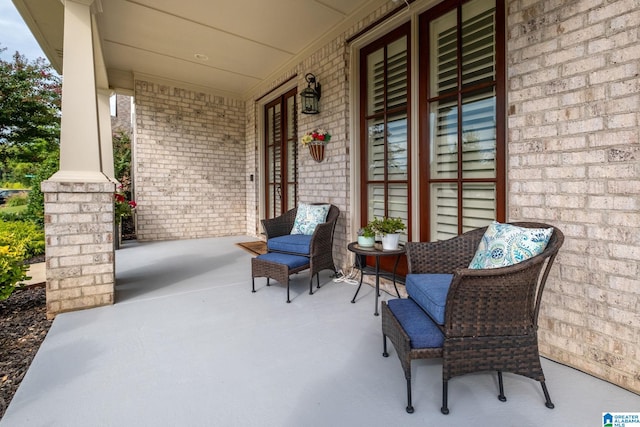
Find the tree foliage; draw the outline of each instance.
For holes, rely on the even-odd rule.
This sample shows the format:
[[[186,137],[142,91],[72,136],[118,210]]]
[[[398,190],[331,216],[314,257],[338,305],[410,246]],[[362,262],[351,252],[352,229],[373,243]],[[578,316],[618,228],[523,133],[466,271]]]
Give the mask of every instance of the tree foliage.
[[[114,161],[114,172],[115,178],[121,182],[130,178],[131,176],[131,137],[124,131],[119,131],[114,134],[112,139],[113,143]]]
[[[31,188],[28,199],[27,207],[24,218],[32,221],[42,227],[44,226],[44,196],[40,188],[41,182],[46,180],[59,170],[59,151],[57,149],[49,153],[48,157],[41,162],[32,179]]]
[[[51,151],[57,150],[59,144],[61,107],[61,79],[42,57],[31,61],[16,51],[11,61],[0,60],[0,167],[4,179],[23,180],[24,176],[34,173],[34,165],[43,161]],[[14,177],[9,176],[14,169],[16,172]],[[0,47],[0,51],[7,50]]]

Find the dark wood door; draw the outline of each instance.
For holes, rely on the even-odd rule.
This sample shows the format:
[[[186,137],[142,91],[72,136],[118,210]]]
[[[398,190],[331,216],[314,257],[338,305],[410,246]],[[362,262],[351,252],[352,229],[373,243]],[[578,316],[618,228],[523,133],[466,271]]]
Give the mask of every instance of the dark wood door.
[[[265,171],[265,196],[266,218],[276,217],[296,206],[298,200],[297,135],[297,114],[296,89],[293,89],[268,104],[264,107],[265,123],[264,133]]]

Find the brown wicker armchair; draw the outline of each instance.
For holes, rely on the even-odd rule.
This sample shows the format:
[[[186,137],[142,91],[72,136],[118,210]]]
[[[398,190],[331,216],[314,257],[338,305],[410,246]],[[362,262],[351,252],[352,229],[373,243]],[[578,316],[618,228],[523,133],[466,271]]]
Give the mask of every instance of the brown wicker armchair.
[[[297,208],[292,209],[275,218],[261,220],[267,240],[267,248],[268,252],[275,252],[292,254],[305,256],[309,258],[310,267],[310,293],[312,293],[311,283],[314,275],[316,276],[318,289],[320,286],[318,273],[323,270],[329,269],[336,272],[336,269],[333,258],[333,239],[335,228],[340,212],[338,207],[331,204],[324,223],[317,225],[312,236],[306,236],[311,239],[299,245],[293,245],[289,244],[281,245],[274,245],[272,239],[289,235],[293,227],[297,212]],[[283,250],[282,247],[286,247],[289,250]]]
[[[563,233],[555,227],[552,235],[544,251],[540,254],[512,266],[488,269],[468,269],[469,265],[487,227],[474,230],[445,241],[431,242],[408,242],[406,248],[409,274],[453,274],[446,296],[443,323],[437,325],[444,336],[442,347],[443,369],[443,398],[442,413],[448,414],[448,381],[455,376],[481,371],[497,370],[499,387],[499,400],[505,401],[502,372],[511,372],[540,381],[547,408],[553,408],[540,362],[537,335],[537,321],[543,289],[551,267],[564,239]],[[386,354],[386,336],[395,339],[394,345],[405,370],[409,402],[407,411],[412,412],[410,389],[410,360],[418,358],[439,357],[439,349],[411,349],[407,335],[402,329],[398,334],[398,325],[388,308],[383,307],[383,331]],[[519,222],[512,225],[529,228],[551,228],[548,224]],[[427,323],[434,317],[425,316]]]

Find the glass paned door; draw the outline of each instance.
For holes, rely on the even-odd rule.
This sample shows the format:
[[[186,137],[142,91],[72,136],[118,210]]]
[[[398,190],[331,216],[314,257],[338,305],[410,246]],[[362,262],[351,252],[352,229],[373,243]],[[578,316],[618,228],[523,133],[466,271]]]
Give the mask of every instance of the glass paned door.
[[[265,194],[266,218],[276,217],[296,206],[298,199],[297,137],[297,126],[296,113],[297,109],[296,98],[297,91],[293,89],[265,106],[264,110],[265,124],[264,128],[265,178]]]

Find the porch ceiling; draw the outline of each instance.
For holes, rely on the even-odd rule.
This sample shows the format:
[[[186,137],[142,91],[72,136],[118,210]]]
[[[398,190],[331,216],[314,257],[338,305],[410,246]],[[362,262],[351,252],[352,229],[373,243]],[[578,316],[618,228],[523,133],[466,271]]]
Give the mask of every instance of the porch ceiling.
[[[331,31],[348,22],[373,3],[381,3],[381,0],[181,0],[114,0],[104,1],[96,0],[95,4],[97,24],[110,86],[117,89],[132,89],[134,73],[191,87],[196,86],[208,91],[225,93],[243,97],[273,73]],[[64,6],[62,2],[47,0],[12,0],[51,62],[58,71],[62,72]]]

